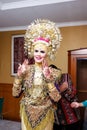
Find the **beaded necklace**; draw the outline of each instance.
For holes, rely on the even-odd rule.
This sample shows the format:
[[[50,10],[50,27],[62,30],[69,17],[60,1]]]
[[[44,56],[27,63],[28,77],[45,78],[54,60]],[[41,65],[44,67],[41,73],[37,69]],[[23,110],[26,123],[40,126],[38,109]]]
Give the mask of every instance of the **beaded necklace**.
[[[36,75],[36,77],[34,77],[35,74],[35,69],[37,69],[38,67],[35,68],[35,66],[36,65],[31,65],[30,70],[30,74],[28,82],[29,89],[30,88],[34,85],[34,78],[39,78],[41,75],[42,80],[42,84],[43,86],[46,82],[46,78],[44,76],[42,71],[41,70],[39,71],[39,69],[37,70],[36,71],[40,72],[40,75]]]

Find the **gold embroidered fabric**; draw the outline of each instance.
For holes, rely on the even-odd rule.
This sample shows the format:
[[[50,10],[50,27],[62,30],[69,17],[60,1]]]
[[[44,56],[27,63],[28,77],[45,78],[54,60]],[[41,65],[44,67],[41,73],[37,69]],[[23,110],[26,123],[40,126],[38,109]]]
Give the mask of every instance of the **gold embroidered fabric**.
[[[53,125],[52,125],[54,121],[54,112],[53,111],[49,109],[49,110],[46,115],[43,119],[43,120],[38,123],[37,125],[35,125],[37,126],[32,128],[31,124],[28,119],[24,108],[21,104],[20,107],[20,112],[22,117],[24,121],[23,123],[24,123],[26,127],[27,128],[23,130],[51,130]]]
[[[38,82],[33,82],[35,81],[34,78],[38,76],[35,73],[35,66],[33,65],[31,65],[28,69],[27,73],[21,77],[16,77],[14,82],[13,89],[13,93],[15,96],[19,94],[20,94],[21,87],[25,88],[24,89],[24,96],[21,101],[20,103],[21,107],[21,115],[23,115],[25,119],[25,123],[27,128],[27,122],[28,124],[29,129],[26,130],[41,130],[46,127],[48,121],[49,123],[49,121],[53,122],[54,116],[54,109],[52,100],[57,101],[60,99],[59,93],[58,92],[56,88],[53,84],[55,80],[59,74],[59,72],[57,71],[52,73],[54,78],[52,78],[52,83],[51,81],[50,83],[51,79],[46,79],[40,69],[41,76],[39,77],[41,81],[38,85]],[[51,86],[52,85],[55,88],[50,89],[48,86],[48,85],[49,81]],[[18,85],[15,85],[16,82],[18,82]],[[33,76],[36,75],[35,77]],[[20,79],[22,80],[19,80]]]

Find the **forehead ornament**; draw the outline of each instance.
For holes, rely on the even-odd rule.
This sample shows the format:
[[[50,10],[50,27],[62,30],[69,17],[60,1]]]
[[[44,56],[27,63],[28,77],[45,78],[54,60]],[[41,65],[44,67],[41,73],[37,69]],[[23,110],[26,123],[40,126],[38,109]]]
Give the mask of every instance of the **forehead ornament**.
[[[40,43],[42,43],[46,45],[46,46],[50,46],[51,45],[50,40],[49,38],[37,37],[39,38],[34,39],[34,41],[33,45]]]

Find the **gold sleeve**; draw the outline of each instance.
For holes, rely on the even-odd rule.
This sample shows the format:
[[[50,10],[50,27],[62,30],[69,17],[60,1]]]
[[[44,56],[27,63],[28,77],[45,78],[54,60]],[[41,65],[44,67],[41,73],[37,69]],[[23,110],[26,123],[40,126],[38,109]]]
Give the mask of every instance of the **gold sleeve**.
[[[58,80],[59,82],[62,72],[62,71],[54,68],[50,68],[50,74],[49,78],[46,78],[47,82],[55,82],[53,81]]]
[[[22,77],[20,77],[16,76],[13,84],[12,91],[12,95],[16,97],[17,96],[19,96],[20,92],[21,94],[22,88]]]
[[[59,92],[56,88],[54,84],[55,83],[48,83],[49,94],[50,98],[56,102],[58,102],[60,100],[61,96]]]

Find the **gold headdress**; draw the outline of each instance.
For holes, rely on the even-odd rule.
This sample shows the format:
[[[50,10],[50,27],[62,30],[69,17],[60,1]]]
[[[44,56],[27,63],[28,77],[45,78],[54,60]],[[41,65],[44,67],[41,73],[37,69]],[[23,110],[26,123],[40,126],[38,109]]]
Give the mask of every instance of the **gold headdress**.
[[[31,56],[33,48],[36,43],[39,43],[39,41],[42,43],[47,44],[45,45],[49,46],[50,50],[49,48],[48,54],[51,60],[52,58],[53,60],[53,56],[54,56],[57,49],[58,47],[59,49],[61,39],[62,39],[59,28],[55,25],[55,23],[48,20],[40,19],[38,19],[36,20],[28,26],[28,29],[26,30],[25,39],[24,50],[25,48],[25,54],[28,54],[28,57]]]

